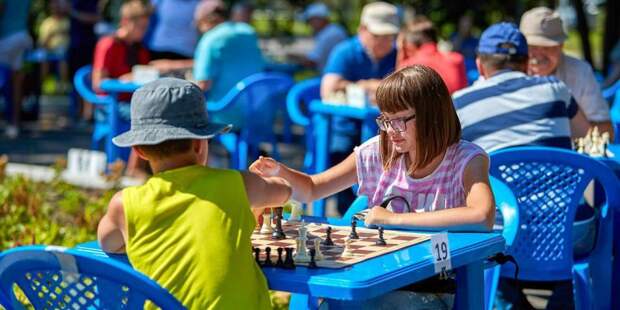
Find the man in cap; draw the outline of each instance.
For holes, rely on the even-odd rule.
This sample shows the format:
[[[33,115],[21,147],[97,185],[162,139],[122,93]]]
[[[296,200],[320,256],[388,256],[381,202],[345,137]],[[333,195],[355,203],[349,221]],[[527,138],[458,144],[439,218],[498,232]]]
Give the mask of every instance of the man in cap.
[[[571,149],[571,138],[583,136],[590,125],[565,84],[553,76],[543,77],[526,75],[528,63],[528,47],[525,38],[514,24],[500,23],[491,26],[481,35],[476,62],[479,72],[485,79],[454,94],[454,101],[462,127],[463,139],[476,143],[488,152],[514,146],[527,145],[539,145]]]
[[[596,80],[591,66],[586,62],[562,53],[563,44],[567,37],[559,14],[546,7],[537,7],[524,13],[521,18],[520,29],[526,38],[529,46],[529,74],[545,76],[554,75],[568,86],[579,105],[593,126],[598,126],[601,131],[606,131],[613,135],[609,112],[609,106],[602,96],[600,87]]]
[[[528,46],[525,38],[515,25],[510,23],[499,23],[493,25],[483,32],[479,42],[476,64],[484,79],[454,94],[454,101],[462,127],[462,137],[479,145],[488,152],[515,146],[536,145],[566,148],[571,149],[571,137],[583,136],[590,125],[565,84],[553,76],[526,76],[528,65]],[[572,298],[565,298],[570,292],[570,281],[560,281],[541,284],[553,290],[547,309],[572,309]],[[511,279],[501,279],[498,300],[510,301],[516,309],[530,309],[531,307],[522,292]],[[591,208],[585,207],[591,210],[578,217],[592,217]],[[582,247],[579,241],[582,236],[577,235],[573,243]],[[520,280],[520,289],[530,284]]]
[[[330,12],[327,6],[322,3],[314,3],[307,7],[303,15],[304,19],[312,29],[314,34],[314,46],[312,50],[303,56],[298,56],[300,63],[307,67],[314,68],[320,72],[322,72],[330,53],[336,45],[345,40],[348,36],[343,27],[329,21]]]
[[[358,35],[337,45],[328,58],[321,84],[321,96],[325,97],[337,91],[344,90],[348,84],[355,83],[365,89],[372,97],[381,79],[394,70],[396,61],[396,51],[394,41],[399,31],[400,23],[396,6],[383,2],[374,2],[366,5],[362,11]]]

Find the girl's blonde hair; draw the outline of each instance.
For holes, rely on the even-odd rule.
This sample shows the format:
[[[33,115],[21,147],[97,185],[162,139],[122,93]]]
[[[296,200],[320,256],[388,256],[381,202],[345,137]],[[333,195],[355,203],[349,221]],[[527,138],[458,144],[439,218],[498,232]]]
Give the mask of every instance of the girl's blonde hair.
[[[444,152],[450,146],[459,142],[461,135],[461,126],[449,92],[441,77],[432,69],[423,65],[414,65],[397,71],[382,80],[376,92],[376,101],[381,112],[395,113],[405,110],[414,109],[416,114],[416,153],[415,160],[407,170],[411,174],[416,169],[425,167],[437,156]],[[385,131],[380,132],[380,152],[383,168],[387,171],[401,155],[394,150]]]

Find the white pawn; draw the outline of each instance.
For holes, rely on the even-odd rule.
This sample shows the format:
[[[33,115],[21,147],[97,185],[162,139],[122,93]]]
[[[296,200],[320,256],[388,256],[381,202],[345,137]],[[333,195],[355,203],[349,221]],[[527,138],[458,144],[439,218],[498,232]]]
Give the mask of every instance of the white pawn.
[[[345,239],[344,244],[344,250],[341,255],[343,257],[354,257],[354,255],[351,250],[350,245],[352,244],[353,240],[354,239]]]
[[[296,222],[301,220],[301,216],[303,215],[303,209],[301,205],[299,203],[295,202],[291,202],[292,207],[291,208],[291,214],[288,220],[290,222]]]
[[[321,251],[320,246],[321,242],[321,238],[315,238],[314,241],[315,257],[315,261],[323,260],[324,258],[324,257]]]
[[[270,234],[273,232],[273,228],[271,224],[271,218],[270,214],[263,214],[263,224],[260,230],[260,233],[263,234]]]

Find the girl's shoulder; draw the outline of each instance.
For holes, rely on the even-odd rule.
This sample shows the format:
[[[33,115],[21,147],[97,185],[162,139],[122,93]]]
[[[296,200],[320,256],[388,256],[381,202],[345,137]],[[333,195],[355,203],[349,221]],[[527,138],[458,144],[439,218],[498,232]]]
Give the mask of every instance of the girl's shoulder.
[[[379,136],[375,136],[355,148],[354,150],[356,157],[366,159],[375,159],[380,157],[380,149]]]
[[[453,146],[451,146],[453,154],[453,161],[458,164],[458,163],[465,164],[469,162],[473,158],[478,155],[481,155],[488,158],[488,154],[479,146],[471,142],[463,140],[461,140]]]

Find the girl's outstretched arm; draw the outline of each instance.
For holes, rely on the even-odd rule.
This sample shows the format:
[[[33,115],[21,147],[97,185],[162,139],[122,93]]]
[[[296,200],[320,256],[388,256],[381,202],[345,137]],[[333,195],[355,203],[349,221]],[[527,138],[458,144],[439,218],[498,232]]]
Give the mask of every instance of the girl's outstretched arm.
[[[357,178],[355,154],[351,153],[345,160],[329,169],[324,172],[314,175],[310,175],[293,169],[268,157],[260,157],[250,166],[249,171],[264,177],[279,177],[288,181],[293,189],[292,198],[303,203],[308,203],[331,195],[339,192],[351,186],[357,182]]]

